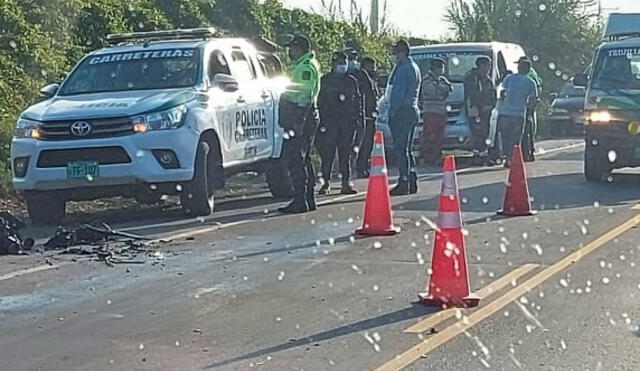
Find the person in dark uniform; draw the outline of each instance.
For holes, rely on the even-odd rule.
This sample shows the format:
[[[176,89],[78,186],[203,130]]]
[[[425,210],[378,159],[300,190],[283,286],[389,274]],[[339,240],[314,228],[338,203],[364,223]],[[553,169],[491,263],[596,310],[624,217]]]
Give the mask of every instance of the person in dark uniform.
[[[373,144],[373,140],[375,129],[375,120],[377,104],[377,94],[374,88],[374,83],[369,75],[360,65],[358,52],[355,49],[351,48],[346,50],[348,61],[349,74],[356,79],[361,96],[359,111],[362,117],[361,124],[357,128],[354,148],[357,148],[356,153],[357,157],[356,162],[356,167],[360,178],[368,177],[369,167],[368,159],[369,160]]]
[[[497,102],[497,98],[495,85],[489,74],[491,70],[491,59],[487,56],[481,56],[476,59],[475,63],[476,67],[471,70],[465,78],[464,83],[466,110],[469,120],[472,136],[474,156],[478,157],[487,156],[487,139],[489,135],[491,113]]]
[[[280,212],[289,214],[300,213],[305,213],[316,209],[314,190],[315,184],[315,174],[310,156],[310,151],[319,120],[317,105],[317,99],[320,88],[319,73],[320,67],[315,57],[315,53],[310,50],[310,42],[305,36],[295,36],[289,43],[289,57],[295,63],[290,71],[291,84],[281,98],[279,108],[279,124],[284,130],[283,139],[282,156],[288,167],[294,189],[294,200],[287,206],[279,209]]]
[[[327,194],[330,189],[331,172],[336,150],[338,148],[339,167],[342,178],[341,194],[357,194],[350,183],[351,173],[351,159],[354,153],[353,149],[356,129],[360,123],[361,117],[360,106],[361,96],[358,89],[358,81],[348,73],[347,55],[342,52],[335,52],[332,58],[332,71],[322,77],[321,82],[321,87],[318,99],[318,105],[320,116],[320,127],[317,134],[316,145],[321,156],[323,183],[318,194]]]

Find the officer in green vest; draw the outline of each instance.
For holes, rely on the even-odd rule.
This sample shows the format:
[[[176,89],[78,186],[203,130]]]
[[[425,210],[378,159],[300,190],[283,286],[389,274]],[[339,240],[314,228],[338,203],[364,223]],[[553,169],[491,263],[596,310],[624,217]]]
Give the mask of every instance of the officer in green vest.
[[[289,76],[291,83],[287,90],[281,97],[279,108],[279,125],[284,129],[282,155],[290,173],[294,192],[294,200],[287,206],[278,210],[283,213],[290,214],[305,213],[316,209],[314,190],[316,178],[310,156],[310,152],[319,121],[319,116],[317,108],[317,100],[320,88],[320,66],[316,59],[315,54],[310,48],[310,41],[305,36],[295,36],[287,45],[289,49],[289,57],[294,63]]]

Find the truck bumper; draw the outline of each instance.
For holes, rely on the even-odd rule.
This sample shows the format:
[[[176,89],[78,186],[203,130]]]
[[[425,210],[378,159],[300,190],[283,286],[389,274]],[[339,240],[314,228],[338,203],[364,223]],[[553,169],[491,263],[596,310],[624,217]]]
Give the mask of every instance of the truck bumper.
[[[179,129],[144,133],[121,137],[67,141],[50,141],[18,138],[12,141],[11,154],[12,165],[16,165],[14,160],[28,158],[26,174],[21,177],[17,176],[15,166],[13,170],[13,185],[18,192],[38,191],[51,191],[95,188],[96,191],[107,188],[113,190],[120,186],[129,186],[138,184],[172,183],[188,181],[193,178],[193,169],[198,140],[198,135],[186,126]],[[67,179],[67,161],[99,161],[99,176],[87,179]],[[179,162],[175,168],[167,168],[162,166],[154,150],[171,150]]]

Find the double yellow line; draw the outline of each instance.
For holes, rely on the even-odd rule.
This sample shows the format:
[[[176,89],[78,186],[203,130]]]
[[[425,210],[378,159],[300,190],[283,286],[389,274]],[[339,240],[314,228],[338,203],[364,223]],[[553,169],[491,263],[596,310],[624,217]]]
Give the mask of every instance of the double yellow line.
[[[640,215],[636,215],[622,224],[611,230],[580,249],[541,271],[526,281],[512,289],[502,296],[477,310],[468,316],[398,355],[375,370],[379,371],[396,370],[403,369],[430,352],[454,338],[484,320],[543,283],[553,276],[567,268],[639,224],[640,224]],[[521,277],[535,268],[535,265],[523,265],[506,276],[499,279],[477,293],[482,296],[505,287],[516,276]],[[458,309],[449,309],[440,312],[433,316],[409,328],[404,332],[413,333],[421,333],[441,322],[456,315]]]

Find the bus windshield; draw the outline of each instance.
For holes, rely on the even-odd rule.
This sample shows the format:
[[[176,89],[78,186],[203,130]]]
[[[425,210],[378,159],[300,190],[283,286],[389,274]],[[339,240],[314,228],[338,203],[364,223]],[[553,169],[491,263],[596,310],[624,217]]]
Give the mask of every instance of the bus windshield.
[[[597,89],[631,89],[636,90],[640,89],[640,48],[618,48],[616,49],[610,49],[602,50],[599,54],[593,76],[592,88]]]
[[[476,51],[451,51],[445,52],[433,51],[411,54],[412,58],[420,68],[421,72],[423,76],[427,74],[429,70],[431,61],[435,58],[439,58],[445,60],[445,76],[452,82],[463,82],[465,77],[475,66],[476,59],[481,56],[491,57],[491,53],[488,51],[484,52]]]

